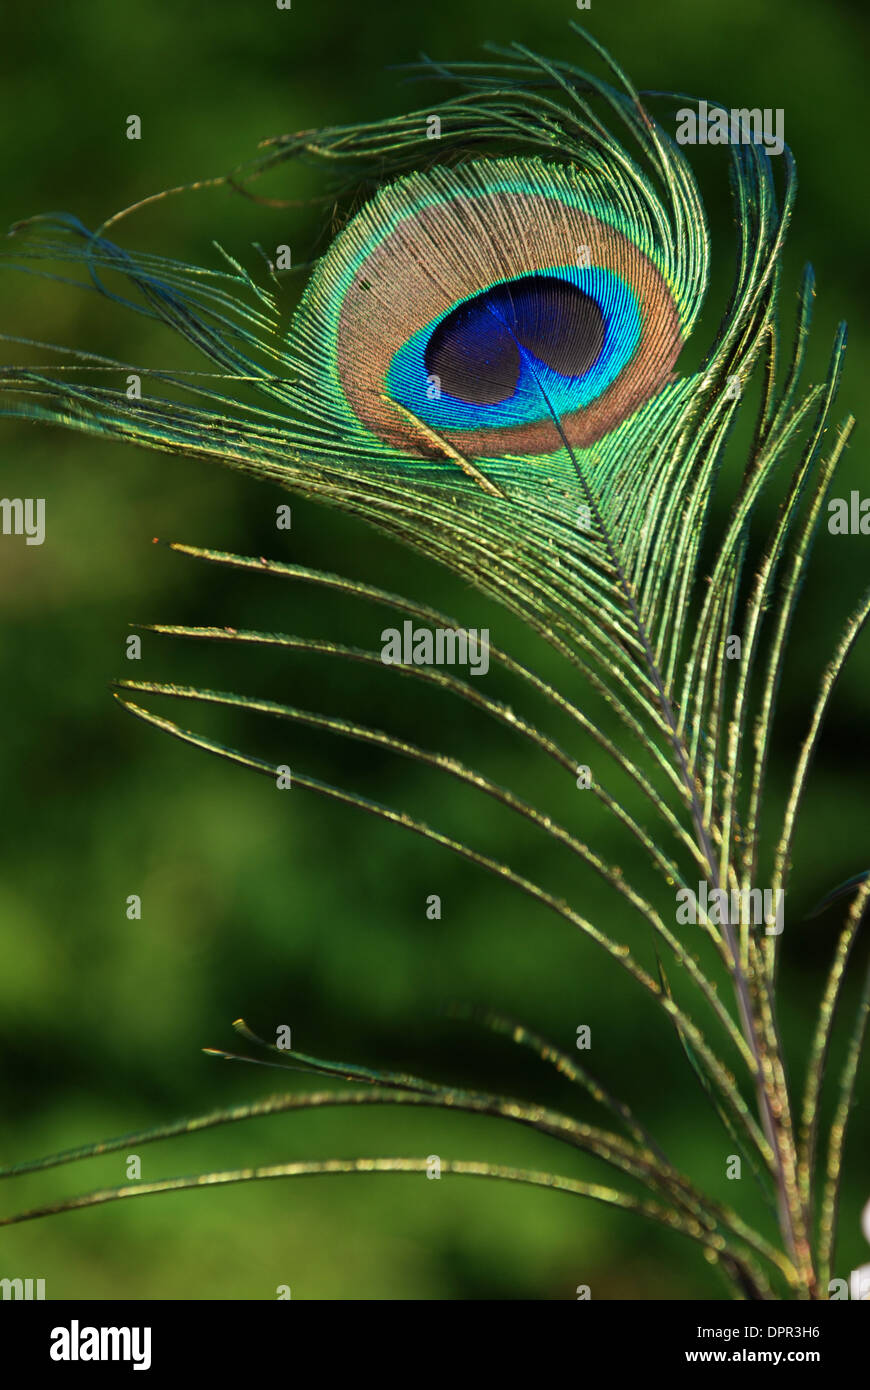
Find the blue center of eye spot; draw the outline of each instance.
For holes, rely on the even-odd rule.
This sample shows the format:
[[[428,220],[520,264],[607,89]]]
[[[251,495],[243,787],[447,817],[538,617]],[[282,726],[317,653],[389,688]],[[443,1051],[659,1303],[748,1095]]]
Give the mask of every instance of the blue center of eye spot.
[[[550,418],[541,387],[560,416],[591,404],[614,381],[633,356],[641,339],[641,317],[636,295],[616,273],[596,267],[561,266],[495,284],[459,302],[411,336],[394,354],[387,372],[386,387],[392,397],[434,428],[453,430],[506,427]]]

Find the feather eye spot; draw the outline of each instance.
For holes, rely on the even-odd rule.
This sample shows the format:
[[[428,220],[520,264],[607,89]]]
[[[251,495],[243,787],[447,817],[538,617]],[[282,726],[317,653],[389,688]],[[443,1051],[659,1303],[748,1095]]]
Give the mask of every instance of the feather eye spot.
[[[495,461],[511,456],[540,466],[564,448],[553,414],[572,447],[587,448],[614,431],[667,383],[698,306],[702,284],[682,277],[676,248],[663,233],[659,208],[627,208],[618,189],[568,166],[530,158],[479,161],[410,174],[382,187],[339,234],[311,279],[294,322],[294,332],[317,367],[318,413],[338,420],[343,435],[374,456],[386,445],[402,454],[406,466],[433,458],[433,438],[454,457]]]

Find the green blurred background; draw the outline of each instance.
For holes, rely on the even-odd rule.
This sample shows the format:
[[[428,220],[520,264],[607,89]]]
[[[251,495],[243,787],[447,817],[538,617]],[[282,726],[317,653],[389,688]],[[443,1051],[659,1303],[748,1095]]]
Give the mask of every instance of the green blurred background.
[[[444,1014],[450,1002],[490,1006],[528,1022],[570,1050],[578,1023],[593,1026],[592,1070],[633,1106],[698,1182],[755,1213],[748,1176],[737,1195],[722,1175],[728,1149],[664,1021],[636,988],[564,923],[437,848],[333,804],[290,794],[157,735],[112,704],[109,681],[132,673],[123,653],[129,621],[203,622],[300,632],[373,646],[390,619],[379,609],[257,578],[223,574],[150,544],[155,536],[331,568],[438,605],[559,679],[565,674],[506,617],[447,575],[351,521],[296,501],[292,533],[275,532],[276,490],[205,465],[4,421],[0,427],[0,493],[46,498],[47,543],[0,542],[2,838],[0,842],[0,1162],[12,1162],[273,1092],[281,1077],[202,1056],[202,1045],[234,1045],[229,1022],[240,1014],[265,1035],[287,1023],[302,1050],[458,1080],[590,1111],[533,1059]],[[870,368],[866,327],[865,72],[858,4],[598,0],[582,15],[570,1],[440,0],[436,6],[297,0],[287,13],[269,3],[90,4],[32,9],[4,29],[0,222],[65,209],[91,225],[153,191],[230,170],[270,134],[371,118],[428,100],[390,67],[419,55],[469,59],[489,37],[592,63],[567,21],[582,18],[642,87],[690,91],[734,105],[782,107],[801,183],[784,276],[788,320],[801,264],[812,257],[820,287],[810,369],[819,379],[839,317],[851,320],[849,365],[839,413],[860,412]],[[721,1281],[691,1245],[636,1219],[558,1195],[468,1181],[359,1177],[254,1185],[120,1204],[3,1231],[0,1276],[45,1277],[48,1298],[269,1298],[285,1283],[297,1298],[571,1298],[582,1283],[598,1298],[723,1297]],[[594,836],[606,857],[632,865],[624,844],[529,750],[469,711],[407,683],[314,658],[252,656],[234,670],[233,653],[149,638],[133,675],[236,688],[358,718],[455,753]],[[144,1178],[311,1157],[399,1154],[484,1158],[603,1178],[598,1165],[491,1120],[368,1109],[274,1118],[141,1149]],[[867,864],[867,643],[841,682],[798,842],[782,982],[786,1039],[797,1068],[839,919],[837,912],[803,926],[796,919],[831,886]],[[243,727],[250,747],[262,738],[292,766],[376,797],[481,846],[564,893],[650,964],[649,944],[589,875],[492,804],[408,762],[300,732]],[[278,212],[219,190],[164,201],[118,228],[121,243],[216,266],[213,238],[252,266],[251,241],[316,255],[332,225],[312,169],[286,167],[268,191],[304,202]],[[786,676],[774,785],[780,789],[805,721],[812,684],[867,573],[866,538],[819,542]],[[97,301],[26,277],[3,276],[0,328],[46,340],[116,349],[125,359],[166,366],[184,360],[170,337]],[[698,336],[699,351],[715,329],[731,275],[733,230],[724,160],[708,150],[698,162],[711,217],[716,278]],[[122,1154],[3,1186],[3,1211],[124,1180]],[[869,1195],[866,1105],[857,1107],[852,1134],[839,1272],[868,1258],[857,1215]],[[842,467],[840,492],[868,485],[860,431]],[[494,675],[487,689],[539,717],[516,687]],[[143,117],[142,141],[124,139],[127,114]],[[426,921],[425,898],[442,896],[443,920]],[[124,900],[142,895],[142,921],[127,921]]]

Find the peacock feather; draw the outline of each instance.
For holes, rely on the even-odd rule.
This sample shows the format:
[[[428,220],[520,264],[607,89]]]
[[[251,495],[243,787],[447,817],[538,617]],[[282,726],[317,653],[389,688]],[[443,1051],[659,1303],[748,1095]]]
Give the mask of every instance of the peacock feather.
[[[203,355],[202,373],[145,369],[76,349],[61,370],[10,366],[0,370],[0,413],[221,463],[351,514],[440,563],[501,605],[567,662],[567,678],[554,685],[499,644],[488,658],[573,731],[571,746],[475,681],[427,664],[395,663],[394,678],[427,683],[487,715],[573,780],[586,768],[588,793],[625,838],[627,867],[608,862],[584,836],[583,811],[567,826],[472,766],[381,730],[270,700],[175,684],[122,680],[117,696],[128,711],[179,739],[275,779],[281,767],[153,712],[148,696],[246,710],[396,751],[464,783],[534,824],[611,888],[614,908],[605,931],[581,907],[488,853],[394,808],[293,769],[294,788],[346,803],[452,850],[551,910],[607,954],[629,988],[654,999],[719,1120],[755,1174],[773,1213],[764,1229],[702,1191],[598,1077],[523,1026],[489,1015],[482,1022],[553,1065],[602,1109],[599,1124],[528,1102],[285,1051],[236,1026],[267,1064],[355,1082],[354,1089],[293,1092],[2,1170],[5,1177],[262,1114],[324,1106],[385,1104],[445,1107],[517,1122],[610,1165],[621,1186],[467,1160],[444,1160],[443,1172],[550,1187],[648,1217],[700,1244],[739,1297],[829,1297],[844,1144],[870,999],[866,980],[826,1136],[820,1133],[819,1106],[844,977],[870,891],[864,874],[824,900],[852,894],[806,1056],[802,1088],[787,1076],[778,1019],[779,920],[702,910],[690,939],[674,912],[679,893],[784,894],[786,926],[796,918],[787,892],[798,813],[832,691],[870,612],[869,592],[849,615],[816,695],[773,837],[766,777],[785,653],[831,481],[854,424],[833,415],[846,338],[840,327],[821,383],[802,383],[814,288],[809,268],[800,286],[794,346],[783,347],[777,316],[782,250],[795,196],[794,162],[751,141],[728,145],[737,238],[731,294],[717,332],[689,349],[708,290],[711,241],[690,160],[672,135],[679,95],[643,99],[611,58],[586,33],[604,76],[512,46],[478,63],[422,66],[449,91],[439,105],[372,124],[302,132],[269,141],[262,155],[224,180],[239,191],[288,161],[314,162],[344,223],[310,273],[288,329],[276,266],[252,274],[228,254],[211,270],[121,248],[107,233],[58,214],[19,224],[3,267],[80,285],[167,327]],[[181,1187],[320,1173],[426,1171],[426,1159],[364,1158],[280,1165],[107,1189],[7,1217],[6,1222]],[[177,545],[200,560],[374,601],[405,618],[455,632],[459,624],[431,606],[328,571]],[[154,632],[245,647],[314,650],[349,665],[382,662],[377,651],[277,633],[160,624]],[[753,387],[759,401],[746,455],[737,471],[723,466]],[[651,968],[623,939],[626,918],[645,922],[655,951]],[[779,505],[759,548],[760,500],[774,490]],[[116,383],[134,370],[148,386],[138,398]]]

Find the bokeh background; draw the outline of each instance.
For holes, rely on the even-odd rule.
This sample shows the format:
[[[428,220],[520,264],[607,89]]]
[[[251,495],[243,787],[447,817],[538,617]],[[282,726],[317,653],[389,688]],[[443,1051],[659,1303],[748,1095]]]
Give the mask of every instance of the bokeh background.
[[[152,545],[155,536],[331,568],[443,607],[558,679],[565,674],[502,614],[447,575],[354,522],[296,501],[292,533],[275,531],[276,490],[202,464],[4,421],[0,430],[0,494],[46,498],[48,538],[41,548],[0,541],[2,835],[0,839],[0,1162],[12,1162],[273,1092],[283,1078],[202,1056],[203,1045],[234,1045],[230,1021],[241,1014],[262,1034],[289,1024],[296,1045],[313,1053],[454,1079],[590,1111],[534,1059],[445,1014],[450,1003],[489,1006],[524,1020],[570,1050],[578,1023],[592,1025],[591,1067],[633,1106],[699,1183],[755,1213],[751,1179],[726,1184],[724,1140],[665,1022],[616,968],[558,919],[437,848],[334,804],[294,795],[171,741],[126,716],[111,700],[110,681],[131,673],[124,646],[130,621],[196,622],[279,629],[375,646],[389,616],[371,607],[258,578],[221,573]],[[442,0],[436,5],[296,0],[288,13],[268,2],[156,0],[132,9],[94,0],[86,6],[20,9],[3,33],[1,222],[66,209],[91,225],[153,191],[230,170],[271,133],[367,119],[426,101],[394,67],[419,55],[468,59],[490,38],[593,61],[567,23],[581,17],[642,87],[690,91],[734,105],[782,107],[801,186],[783,274],[787,321],[802,262],[813,259],[819,288],[809,376],[819,379],[838,319],[849,318],[852,342],[840,413],[861,413],[870,367],[866,326],[866,28],[858,3],[598,0],[582,15],[570,1]],[[471,1181],[357,1177],[254,1185],[120,1204],[9,1229],[0,1238],[0,1275],[46,1278],[48,1298],[268,1299],[285,1283],[297,1298],[571,1298],[586,1283],[595,1298],[722,1298],[724,1285],[693,1247],[651,1225],[563,1196]],[[456,753],[588,832],[585,804],[527,749],[464,708],[403,682],[315,658],[252,656],[236,667],[232,652],[148,638],[134,675],[245,690],[357,718]],[[494,1122],[430,1113],[364,1110],[278,1117],[140,1149],[145,1178],[309,1157],[399,1154],[486,1158],[602,1178],[595,1163]],[[797,845],[781,986],[785,1037],[797,1072],[840,914],[801,924],[800,916],[831,886],[867,864],[867,642],[841,681]],[[551,884],[650,963],[649,946],[593,879],[518,822],[433,772],[362,747],[283,728],[265,732],[289,764],[408,810]],[[282,212],[216,190],[163,201],[118,229],[122,244],[215,265],[214,239],[253,266],[252,241],[316,255],[334,224],[311,169],[287,167],[269,191],[301,202]],[[823,660],[867,576],[867,538],[823,538],[817,547],[784,683],[773,787],[782,788]],[[185,360],[169,336],[100,302],[23,276],[0,279],[0,329],[52,341],[113,347],[129,360],[161,365]],[[724,158],[698,152],[717,267],[698,347],[713,333],[730,283],[733,229]],[[857,1216],[870,1194],[865,1068],[850,1141],[839,1271],[868,1259]],[[124,1180],[121,1154],[2,1186],[3,1211]],[[841,470],[841,489],[870,488],[860,428]],[[604,856],[631,867],[631,853],[608,826],[593,826]],[[490,690],[520,706],[522,691],[493,676]],[[143,117],[143,140],[124,138],[129,113]],[[128,894],[142,895],[142,921],[126,920]],[[438,893],[443,920],[426,921],[425,898]],[[864,949],[846,997],[851,1015]],[[266,735],[246,724],[249,747]]]

